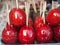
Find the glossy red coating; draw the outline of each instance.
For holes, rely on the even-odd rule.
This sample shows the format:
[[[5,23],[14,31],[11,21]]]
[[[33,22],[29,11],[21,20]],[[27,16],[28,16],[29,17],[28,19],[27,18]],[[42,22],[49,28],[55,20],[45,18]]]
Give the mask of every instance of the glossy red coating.
[[[9,16],[11,24],[15,25],[16,26],[21,26],[25,24],[26,20],[26,16],[25,12],[21,9],[20,8],[16,9],[18,8],[13,8],[10,12]]]
[[[42,18],[40,16],[36,17],[36,18],[34,22],[34,25],[35,29],[40,28],[42,26],[43,26],[44,23]]]
[[[52,36],[52,32],[51,28],[47,25],[45,25],[41,27],[36,30],[36,37],[38,42],[42,43],[46,43],[51,41],[52,39],[53,34]]]
[[[55,27],[54,32],[54,37],[57,42],[60,42],[60,26],[56,26],[58,27]]]
[[[56,8],[57,9],[52,9],[48,14],[46,18],[46,19],[49,24],[54,26],[59,24],[60,22],[60,9]]]
[[[19,33],[18,38],[20,42],[20,43],[25,44],[29,44],[34,42],[35,33],[33,28],[30,26],[24,26],[20,29]]]
[[[16,43],[17,39],[17,34],[16,30],[12,27],[11,26],[10,24],[7,24],[5,29],[3,30],[2,35],[2,39],[4,43],[9,43],[7,44]]]

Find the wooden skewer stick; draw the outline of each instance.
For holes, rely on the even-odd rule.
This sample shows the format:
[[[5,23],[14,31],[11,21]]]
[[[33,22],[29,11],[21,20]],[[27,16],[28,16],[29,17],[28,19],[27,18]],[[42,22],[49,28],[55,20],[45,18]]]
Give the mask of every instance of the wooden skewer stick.
[[[35,4],[35,0],[32,0],[32,5],[35,12],[36,14],[37,12],[36,5]]]
[[[35,12],[36,13],[37,13],[36,4],[35,6],[35,1],[33,0],[24,0],[27,2],[31,4],[32,4],[33,8]]]
[[[28,27],[28,23],[29,15],[29,3],[27,3],[27,14],[28,12],[27,17],[27,25]]]
[[[40,17],[42,13],[42,1],[40,1]]]
[[[55,8],[59,7],[59,5],[58,1],[55,1]]]
[[[54,1],[52,0],[52,10],[54,7]]]
[[[52,0],[52,9],[56,8],[55,7],[55,2]]]
[[[58,6],[58,2],[56,1],[52,1],[52,9],[59,7]]]
[[[28,13],[27,12],[27,4],[26,6],[27,3],[25,1],[25,7],[26,19],[26,24],[28,27],[28,24],[27,19],[28,21],[27,17]]]
[[[27,5],[28,9],[28,15],[29,15],[30,9],[30,2],[29,4],[30,0],[28,0],[28,7]],[[29,16],[28,16],[28,17],[29,17]]]
[[[16,7],[19,8],[18,1],[19,0],[16,0]]]
[[[46,1],[42,1],[44,2],[43,5],[43,13],[42,17],[45,24],[45,17],[46,5]]]
[[[9,15],[9,11],[8,13],[9,9],[7,2],[6,4],[6,8],[7,14],[8,24],[10,24]]]
[[[28,22],[29,14],[30,4],[27,2],[25,2],[25,6],[26,18],[26,24],[28,27]]]
[[[30,8],[30,4],[29,2],[27,6],[28,8],[28,17],[27,15],[28,20],[27,21],[29,20],[29,16]]]

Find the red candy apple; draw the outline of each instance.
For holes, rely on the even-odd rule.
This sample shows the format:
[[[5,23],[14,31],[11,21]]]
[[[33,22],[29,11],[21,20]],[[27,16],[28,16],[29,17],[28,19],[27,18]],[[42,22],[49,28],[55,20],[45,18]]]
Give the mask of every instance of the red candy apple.
[[[57,42],[60,42],[60,26],[57,26],[54,30],[54,37]]]
[[[2,34],[2,38],[3,42],[11,44],[9,43],[15,43],[17,40],[17,33],[15,29],[14,29],[12,25],[8,24],[7,24],[6,28],[3,30]]]
[[[52,39],[52,32],[51,28],[47,25],[43,25],[43,26],[37,29],[36,31],[36,35],[37,41],[41,42],[42,43],[50,42]]]
[[[59,24],[60,22],[60,9],[56,8],[56,9],[51,10],[48,14],[46,18],[46,19],[49,24],[54,26]]]
[[[35,36],[34,31],[34,29],[30,26],[24,26],[20,29],[19,33],[18,38],[21,43],[25,44],[29,44],[34,42],[34,36],[35,38],[34,34]]]
[[[42,18],[40,16],[36,17],[36,18],[34,22],[34,26],[36,30],[38,28],[42,26],[43,26],[44,23]]]
[[[22,9],[18,8],[13,8],[10,12],[10,14],[9,15],[11,24],[15,25],[16,26],[21,26],[25,24],[26,19],[26,15],[24,11]]]

